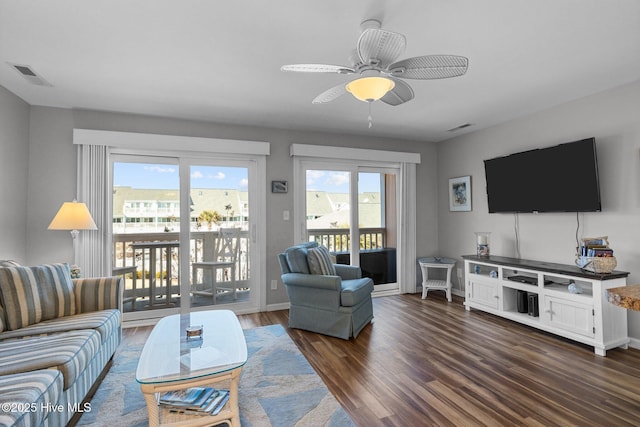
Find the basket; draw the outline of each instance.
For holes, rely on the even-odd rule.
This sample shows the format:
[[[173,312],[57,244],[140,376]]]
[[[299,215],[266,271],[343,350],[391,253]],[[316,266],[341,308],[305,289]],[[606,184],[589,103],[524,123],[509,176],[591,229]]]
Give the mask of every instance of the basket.
[[[615,257],[597,257],[577,256],[576,262],[575,262],[577,266],[584,270],[596,273],[610,273],[614,270],[617,265],[617,261]]]

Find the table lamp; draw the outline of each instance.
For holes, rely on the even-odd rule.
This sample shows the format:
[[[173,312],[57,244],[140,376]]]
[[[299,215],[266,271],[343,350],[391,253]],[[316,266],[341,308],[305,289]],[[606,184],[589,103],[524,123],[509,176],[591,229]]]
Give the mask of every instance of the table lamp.
[[[57,213],[47,228],[50,230],[70,230],[73,242],[74,266],[77,260],[76,247],[76,240],[80,230],[96,230],[97,227],[85,203],[76,202],[75,198],[72,202],[64,202],[62,206]]]

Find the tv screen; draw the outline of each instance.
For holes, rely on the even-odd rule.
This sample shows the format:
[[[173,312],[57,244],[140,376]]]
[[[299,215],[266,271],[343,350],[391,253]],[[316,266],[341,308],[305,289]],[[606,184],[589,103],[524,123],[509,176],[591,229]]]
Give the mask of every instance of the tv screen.
[[[593,212],[601,210],[595,139],[591,138],[546,148],[517,153],[484,161],[489,213],[570,212]]]

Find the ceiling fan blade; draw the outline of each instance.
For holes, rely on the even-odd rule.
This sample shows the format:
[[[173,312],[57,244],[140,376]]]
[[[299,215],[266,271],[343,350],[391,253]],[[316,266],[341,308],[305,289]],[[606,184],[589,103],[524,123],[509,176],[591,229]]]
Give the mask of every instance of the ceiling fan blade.
[[[298,72],[324,73],[328,73],[349,74],[354,73],[354,69],[344,66],[324,64],[293,64],[289,65],[285,65],[281,67],[281,71]]]
[[[428,55],[424,56],[414,57],[399,61],[390,65],[387,71],[391,76],[412,79],[440,79],[460,76],[466,73],[468,66],[468,60],[466,57],[451,55]]]
[[[370,28],[362,32],[357,43],[357,51],[361,61],[366,64],[373,62],[377,63],[381,68],[385,68],[395,60],[405,50],[406,42],[404,35],[386,30],[375,28]]]
[[[394,88],[385,94],[380,100],[385,103],[390,105],[395,106],[402,104],[409,101],[414,98],[414,93],[411,87],[406,83],[398,79],[392,79],[395,84]]]
[[[313,104],[317,104],[329,102],[333,100],[346,93],[346,84],[342,83],[331,88],[322,93],[315,98],[312,102]]]

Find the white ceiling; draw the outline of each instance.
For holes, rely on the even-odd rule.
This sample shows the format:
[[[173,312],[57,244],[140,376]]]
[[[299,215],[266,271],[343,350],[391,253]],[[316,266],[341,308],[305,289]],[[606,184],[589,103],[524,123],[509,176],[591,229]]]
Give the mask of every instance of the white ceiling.
[[[115,111],[238,124],[437,141],[492,125],[640,79],[640,0],[327,0],[222,0],[0,0],[0,84],[32,105]],[[328,104],[312,105],[311,100],[323,91],[354,76],[280,72],[280,65],[295,63],[322,63],[346,65],[360,33],[359,23],[366,18],[379,18],[383,28],[405,34],[408,48],[398,59],[429,54],[454,54],[469,57],[469,71],[462,77],[430,81],[408,80],[415,93],[415,99],[396,108],[379,102],[372,105],[373,128],[367,128],[368,106],[347,94]],[[30,66],[53,87],[36,86],[27,82],[8,62]],[[466,122],[475,126],[454,133],[446,131]]]

